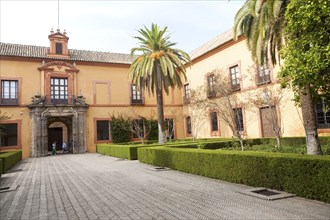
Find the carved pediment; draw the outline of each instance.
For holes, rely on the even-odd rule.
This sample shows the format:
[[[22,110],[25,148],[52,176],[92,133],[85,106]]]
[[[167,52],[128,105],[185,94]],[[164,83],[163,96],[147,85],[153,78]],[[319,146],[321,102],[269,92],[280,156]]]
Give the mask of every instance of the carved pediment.
[[[60,61],[52,61],[44,64],[40,67],[38,67],[39,72],[40,71],[44,71],[48,70],[54,71],[55,69],[55,68],[59,70],[65,69],[66,72],[74,72],[78,73],[79,71],[74,65],[66,62]]]

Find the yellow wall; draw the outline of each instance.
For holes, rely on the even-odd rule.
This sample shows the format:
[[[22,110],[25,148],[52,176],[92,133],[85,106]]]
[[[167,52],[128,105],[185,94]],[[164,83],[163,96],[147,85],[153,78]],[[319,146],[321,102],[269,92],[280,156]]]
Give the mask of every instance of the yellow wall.
[[[123,114],[133,118],[139,115],[149,118],[157,119],[156,97],[144,90],[144,105],[138,106],[130,104],[130,81],[128,77],[129,65],[101,64],[76,61],[75,67],[80,71],[74,74],[73,95],[81,95],[86,98],[86,102],[89,106],[86,115],[87,147],[89,152],[95,152],[96,148],[95,133],[95,119],[109,119],[112,114]],[[255,66],[246,45],[246,41],[242,40],[214,53],[207,54],[193,61],[193,65],[187,69],[187,82],[192,90],[206,83],[206,75],[216,69],[221,70],[225,77],[229,77],[229,67],[239,64],[241,77],[241,90],[235,93],[241,101],[245,101],[259,93],[266,88],[273,89],[279,86],[276,82],[276,74],[279,68],[278,66],[272,69],[272,83],[265,85],[257,86],[254,79],[255,71]],[[11,117],[10,121],[17,121],[21,123],[21,145],[24,158],[29,157],[31,140],[30,127],[30,112],[27,105],[31,103],[31,97],[37,94],[46,95],[44,73],[37,68],[42,66],[42,60],[36,59],[27,59],[1,58],[0,63],[0,79],[14,79],[19,81],[19,90],[20,104],[16,106],[1,106],[1,112],[7,112]],[[168,96],[164,92],[165,118],[174,118],[176,128],[175,132],[176,138],[186,138],[186,131],[185,116],[192,115],[187,105],[183,105],[183,99],[184,91],[178,88],[170,89]],[[304,136],[304,131],[300,109],[293,104],[293,91],[287,90],[281,104],[276,107],[281,113],[281,118],[283,130],[283,136]],[[246,105],[243,110],[246,137],[250,138],[262,136],[260,115],[259,108]],[[202,123],[198,127],[198,137],[203,138],[211,137],[209,109],[204,109]],[[220,118],[220,137],[231,137],[232,133],[228,126]],[[65,72],[65,68],[61,68],[55,65],[51,67],[58,73]]]
[[[272,84],[257,86],[255,82],[256,67],[251,58],[251,55],[246,45],[246,40],[243,40],[214,54],[203,59],[196,59],[196,61],[192,67],[187,69],[187,81],[189,84],[191,89],[195,89],[200,86],[206,85],[206,75],[214,70],[219,70],[225,77],[229,77],[229,69],[231,66],[238,65],[240,66],[241,81],[240,80],[241,91],[234,93],[238,95],[238,99],[243,101],[256,94],[259,90],[262,94],[262,90],[266,88],[271,89],[275,86],[279,86],[276,83],[276,74],[279,68],[278,65],[272,69]],[[290,90],[285,93],[285,97],[278,108],[281,112],[283,132],[283,136],[300,136],[304,135],[304,131],[303,124],[301,120],[301,110],[295,106],[293,100],[293,94]],[[250,105],[246,100],[243,106],[243,114],[245,126],[245,133],[247,138],[260,137],[262,136],[259,108],[248,106]],[[203,129],[198,133],[198,137],[211,137],[210,118],[208,114],[204,119]],[[220,125],[221,137],[232,137],[232,132],[226,123],[220,118]],[[184,115],[191,115],[187,106],[184,106]]]
[[[86,118],[87,142],[88,152],[95,152],[96,146],[94,139],[94,119],[103,118],[108,118],[113,112],[115,115],[121,113],[131,117],[144,116],[148,118],[152,117],[157,120],[156,97],[146,91],[144,92],[145,104],[141,106],[132,106],[130,103],[130,82],[128,76],[129,67],[116,65],[100,65],[81,63],[77,62],[76,67],[79,71],[75,77],[74,95],[82,95],[86,98],[86,102],[89,106]],[[11,115],[10,121],[21,120],[21,142],[24,158],[29,157],[31,140],[30,133],[30,111],[27,105],[31,103],[31,98],[38,93],[43,95],[47,93],[44,90],[44,82],[43,73],[36,68],[42,66],[41,61],[30,62],[21,60],[11,60],[1,59],[0,64],[0,78],[14,78],[19,80],[19,85],[20,105],[11,107],[5,106],[1,106],[1,111]],[[180,89],[176,88],[171,90],[168,96],[164,93],[165,117],[174,117],[176,129],[176,138],[184,138],[183,128],[182,111],[182,97]],[[64,68],[60,69],[55,66],[51,66],[57,71],[63,72]]]

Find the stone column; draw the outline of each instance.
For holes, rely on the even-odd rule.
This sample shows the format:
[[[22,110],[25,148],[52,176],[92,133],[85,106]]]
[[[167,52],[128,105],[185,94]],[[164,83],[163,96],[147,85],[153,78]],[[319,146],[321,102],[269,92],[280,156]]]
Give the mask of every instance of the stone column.
[[[40,156],[47,156],[48,152],[48,122],[48,118],[46,116],[42,116],[41,119],[41,143]]]
[[[42,131],[41,127],[42,123],[41,115],[42,109],[38,108],[34,108],[33,110],[32,108],[30,113],[31,119],[31,126],[30,130],[31,138],[31,149],[30,156],[33,157],[39,157],[41,156],[41,152],[43,147],[42,142]]]
[[[86,125],[85,121],[86,109],[84,108],[79,108],[78,111],[78,119],[77,121],[78,125],[78,129],[79,145],[79,153],[85,153],[87,151],[86,140]]]
[[[79,143],[78,139],[79,141],[78,134],[78,117],[77,115],[73,115],[72,120],[72,139],[73,141],[72,146],[73,154],[75,154],[79,152],[78,147],[79,149]]]
[[[37,118],[35,114],[35,109],[31,109],[30,112],[31,123],[30,126],[30,137],[31,141],[30,145],[31,148],[30,153],[30,157],[38,157],[36,156],[37,148],[37,142],[36,138],[38,134],[37,125],[38,124],[36,118]]]

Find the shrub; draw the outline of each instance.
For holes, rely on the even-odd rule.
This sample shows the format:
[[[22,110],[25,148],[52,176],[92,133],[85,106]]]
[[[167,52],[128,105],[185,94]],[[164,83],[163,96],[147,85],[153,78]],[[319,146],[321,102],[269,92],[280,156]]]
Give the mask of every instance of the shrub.
[[[112,139],[113,143],[118,143],[129,142],[131,139],[131,122],[129,121],[130,120],[125,118],[121,115],[117,116],[112,115],[111,118],[112,118],[111,125],[111,131]]]
[[[215,151],[195,149],[183,149],[163,147],[151,147],[149,148],[139,148],[138,153],[140,162],[167,167],[178,170],[199,175],[220,179],[226,181],[244,184],[252,186],[265,187],[289,192],[311,199],[316,199],[330,203],[330,156],[312,156],[277,153],[250,152],[228,151],[223,150],[219,151]]]
[[[146,127],[147,139],[150,140],[158,140],[158,121],[156,120],[149,119],[151,120],[146,120],[145,125],[146,123]]]
[[[16,165],[18,162],[22,160],[22,151],[12,151],[8,152],[1,152],[0,154],[1,164],[1,168],[0,172],[3,174],[12,167]]]
[[[141,147],[141,145],[123,145],[103,144],[97,144],[96,149],[97,153],[104,154],[102,155],[107,155],[120,158],[131,160],[137,160],[137,148]]]
[[[190,148],[195,149],[199,147],[198,143],[194,142],[188,143],[170,143],[172,142],[168,143],[165,145],[164,146],[164,147],[173,148]]]
[[[306,145],[306,138],[304,137],[282,137],[281,140],[281,144],[284,146],[297,146]],[[267,144],[275,146],[277,144],[276,142],[276,138],[258,138],[254,139],[247,139],[249,140],[258,141],[253,143],[250,142],[251,144],[252,145]],[[321,145],[325,145],[329,143],[330,143],[330,136],[319,136],[319,138]]]

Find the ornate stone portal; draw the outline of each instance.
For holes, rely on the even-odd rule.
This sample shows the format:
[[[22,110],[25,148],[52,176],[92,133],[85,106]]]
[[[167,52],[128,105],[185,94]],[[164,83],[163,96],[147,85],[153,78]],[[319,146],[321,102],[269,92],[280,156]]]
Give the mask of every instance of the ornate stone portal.
[[[38,157],[47,156],[52,144],[54,140],[58,141],[57,146],[59,150],[64,140],[71,142],[71,149],[73,153],[84,153],[87,149],[86,142],[86,115],[88,106],[82,96],[77,96],[77,74],[79,71],[76,67],[75,63],[71,64],[63,61],[53,61],[45,63],[43,60],[42,65],[38,69],[40,72],[40,78],[41,80],[40,89],[34,97],[32,97],[31,104],[29,105],[31,120],[31,157]],[[57,122],[60,122],[62,127],[54,129],[53,125]],[[60,54],[49,54],[53,56],[63,56]],[[55,41],[51,41],[51,45],[55,46]],[[65,130],[65,133],[58,131]]]
[[[49,105],[46,101],[46,97],[35,96],[32,101],[32,103],[28,107],[30,108],[31,124],[31,150],[30,157],[42,157],[48,155],[48,149],[51,144],[52,143],[48,143],[48,129],[50,124],[57,121],[63,122],[67,126],[68,130],[69,140],[72,141],[72,147],[73,153],[83,153],[87,151],[86,140],[86,114],[88,106],[84,101],[83,97],[73,97],[71,104],[61,105]]]

